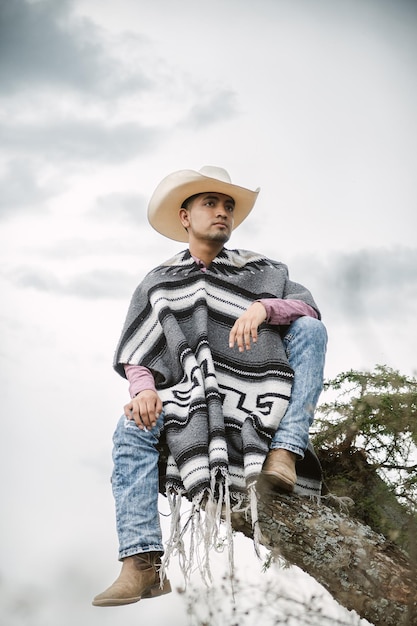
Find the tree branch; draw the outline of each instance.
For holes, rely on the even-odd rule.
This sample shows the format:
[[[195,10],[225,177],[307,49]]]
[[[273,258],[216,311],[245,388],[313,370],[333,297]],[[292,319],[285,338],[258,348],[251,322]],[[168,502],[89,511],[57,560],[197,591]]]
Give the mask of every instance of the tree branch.
[[[370,528],[340,511],[320,503],[299,496],[273,493],[264,493],[259,503],[259,521],[264,545],[308,573],[324,586],[339,603],[350,610],[354,610],[376,626],[417,626],[416,570],[407,554],[383,536],[374,532]],[[252,538],[251,522],[241,514],[234,513],[232,521],[234,529]]]

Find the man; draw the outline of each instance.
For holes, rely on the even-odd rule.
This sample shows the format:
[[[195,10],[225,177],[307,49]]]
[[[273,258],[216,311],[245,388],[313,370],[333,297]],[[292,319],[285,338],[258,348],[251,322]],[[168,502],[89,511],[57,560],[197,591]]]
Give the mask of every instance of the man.
[[[179,502],[184,494],[193,504],[191,529],[201,522],[200,508],[205,509],[206,532],[212,532],[222,515],[230,527],[230,511],[250,505],[255,532],[257,485],[310,494],[320,494],[320,468],[307,438],[322,385],[327,336],[317,307],[308,289],[290,280],[286,266],[254,252],[224,248],[233,230],[250,214],[259,193],[232,184],[227,171],[207,165],[199,171],[184,170],[171,174],[159,184],[149,203],[148,221],[160,233],[174,240],[188,242],[188,248],[149,273],[134,293],[115,356],[114,368],[129,380],[131,397],[114,434],[114,469],[112,478],[122,569],[119,579],[92,601],[95,606],[123,605],[171,591],[164,570],[160,576],[161,556],[164,552],[158,513],[158,468],[162,440],[167,450],[165,490],[172,507],[172,531],[166,552],[182,548]]]

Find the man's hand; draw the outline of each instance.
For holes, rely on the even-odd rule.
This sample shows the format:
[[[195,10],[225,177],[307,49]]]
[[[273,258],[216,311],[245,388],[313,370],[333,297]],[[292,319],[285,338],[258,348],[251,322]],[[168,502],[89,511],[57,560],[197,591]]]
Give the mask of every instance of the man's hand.
[[[232,348],[237,344],[239,351],[250,350],[251,346],[251,342],[256,343],[258,336],[258,326],[265,321],[267,315],[266,310],[262,303],[258,302],[253,302],[248,308],[236,321],[230,332],[229,339],[229,347]]]
[[[125,405],[124,410],[125,416],[129,419],[133,419],[140,429],[150,429],[154,427],[159,416],[162,410],[162,402],[155,390],[144,390],[135,396],[129,403]]]

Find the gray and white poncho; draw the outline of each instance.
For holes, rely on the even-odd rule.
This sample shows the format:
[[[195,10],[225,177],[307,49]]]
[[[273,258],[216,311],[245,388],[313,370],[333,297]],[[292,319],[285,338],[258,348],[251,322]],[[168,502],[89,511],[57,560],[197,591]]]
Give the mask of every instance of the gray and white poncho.
[[[184,495],[198,507],[211,501],[217,509],[223,503],[226,507],[241,506],[248,493],[252,495],[272,438],[286,410],[291,391],[293,372],[288,363],[280,335],[282,328],[263,323],[258,330],[258,340],[251,350],[242,352],[229,348],[229,333],[235,321],[253,301],[265,298],[288,298],[301,300],[318,310],[309,290],[289,279],[287,266],[250,251],[223,249],[204,273],[187,251],[181,252],[149,273],[135,291],[116,352],[114,367],[124,377],[124,364],[142,365],[151,370],[164,408],[164,434],[169,451],[166,469],[166,493]]]

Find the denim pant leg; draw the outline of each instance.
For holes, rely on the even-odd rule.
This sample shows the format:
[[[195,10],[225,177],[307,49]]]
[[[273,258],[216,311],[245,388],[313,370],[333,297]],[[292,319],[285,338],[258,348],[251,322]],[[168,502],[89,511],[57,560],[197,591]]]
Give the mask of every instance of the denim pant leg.
[[[307,447],[309,438],[309,430],[314,418],[314,411],[323,386],[323,375],[327,342],[327,332],[322,322],[312,317],[304,316],[294,321],[290,326],[283,340],[290,366],[294,369],[294,381],[289,404],[271,443],[271,449],[282,448],[292,451],[302,458]]]
[[[116,522],[119,541],[119,559],[139,553],[154,551],[163,552],[162,537],[158,509],[158,464],[159,454],[157,446],[163,423],[163,414],[161,414],[154,428],[149,431],[139,429],[133,420],[128,420],[124,415],[119,421],[113,439],[113,459],[114,465],[112,477],[112,486],[116,509]]]

